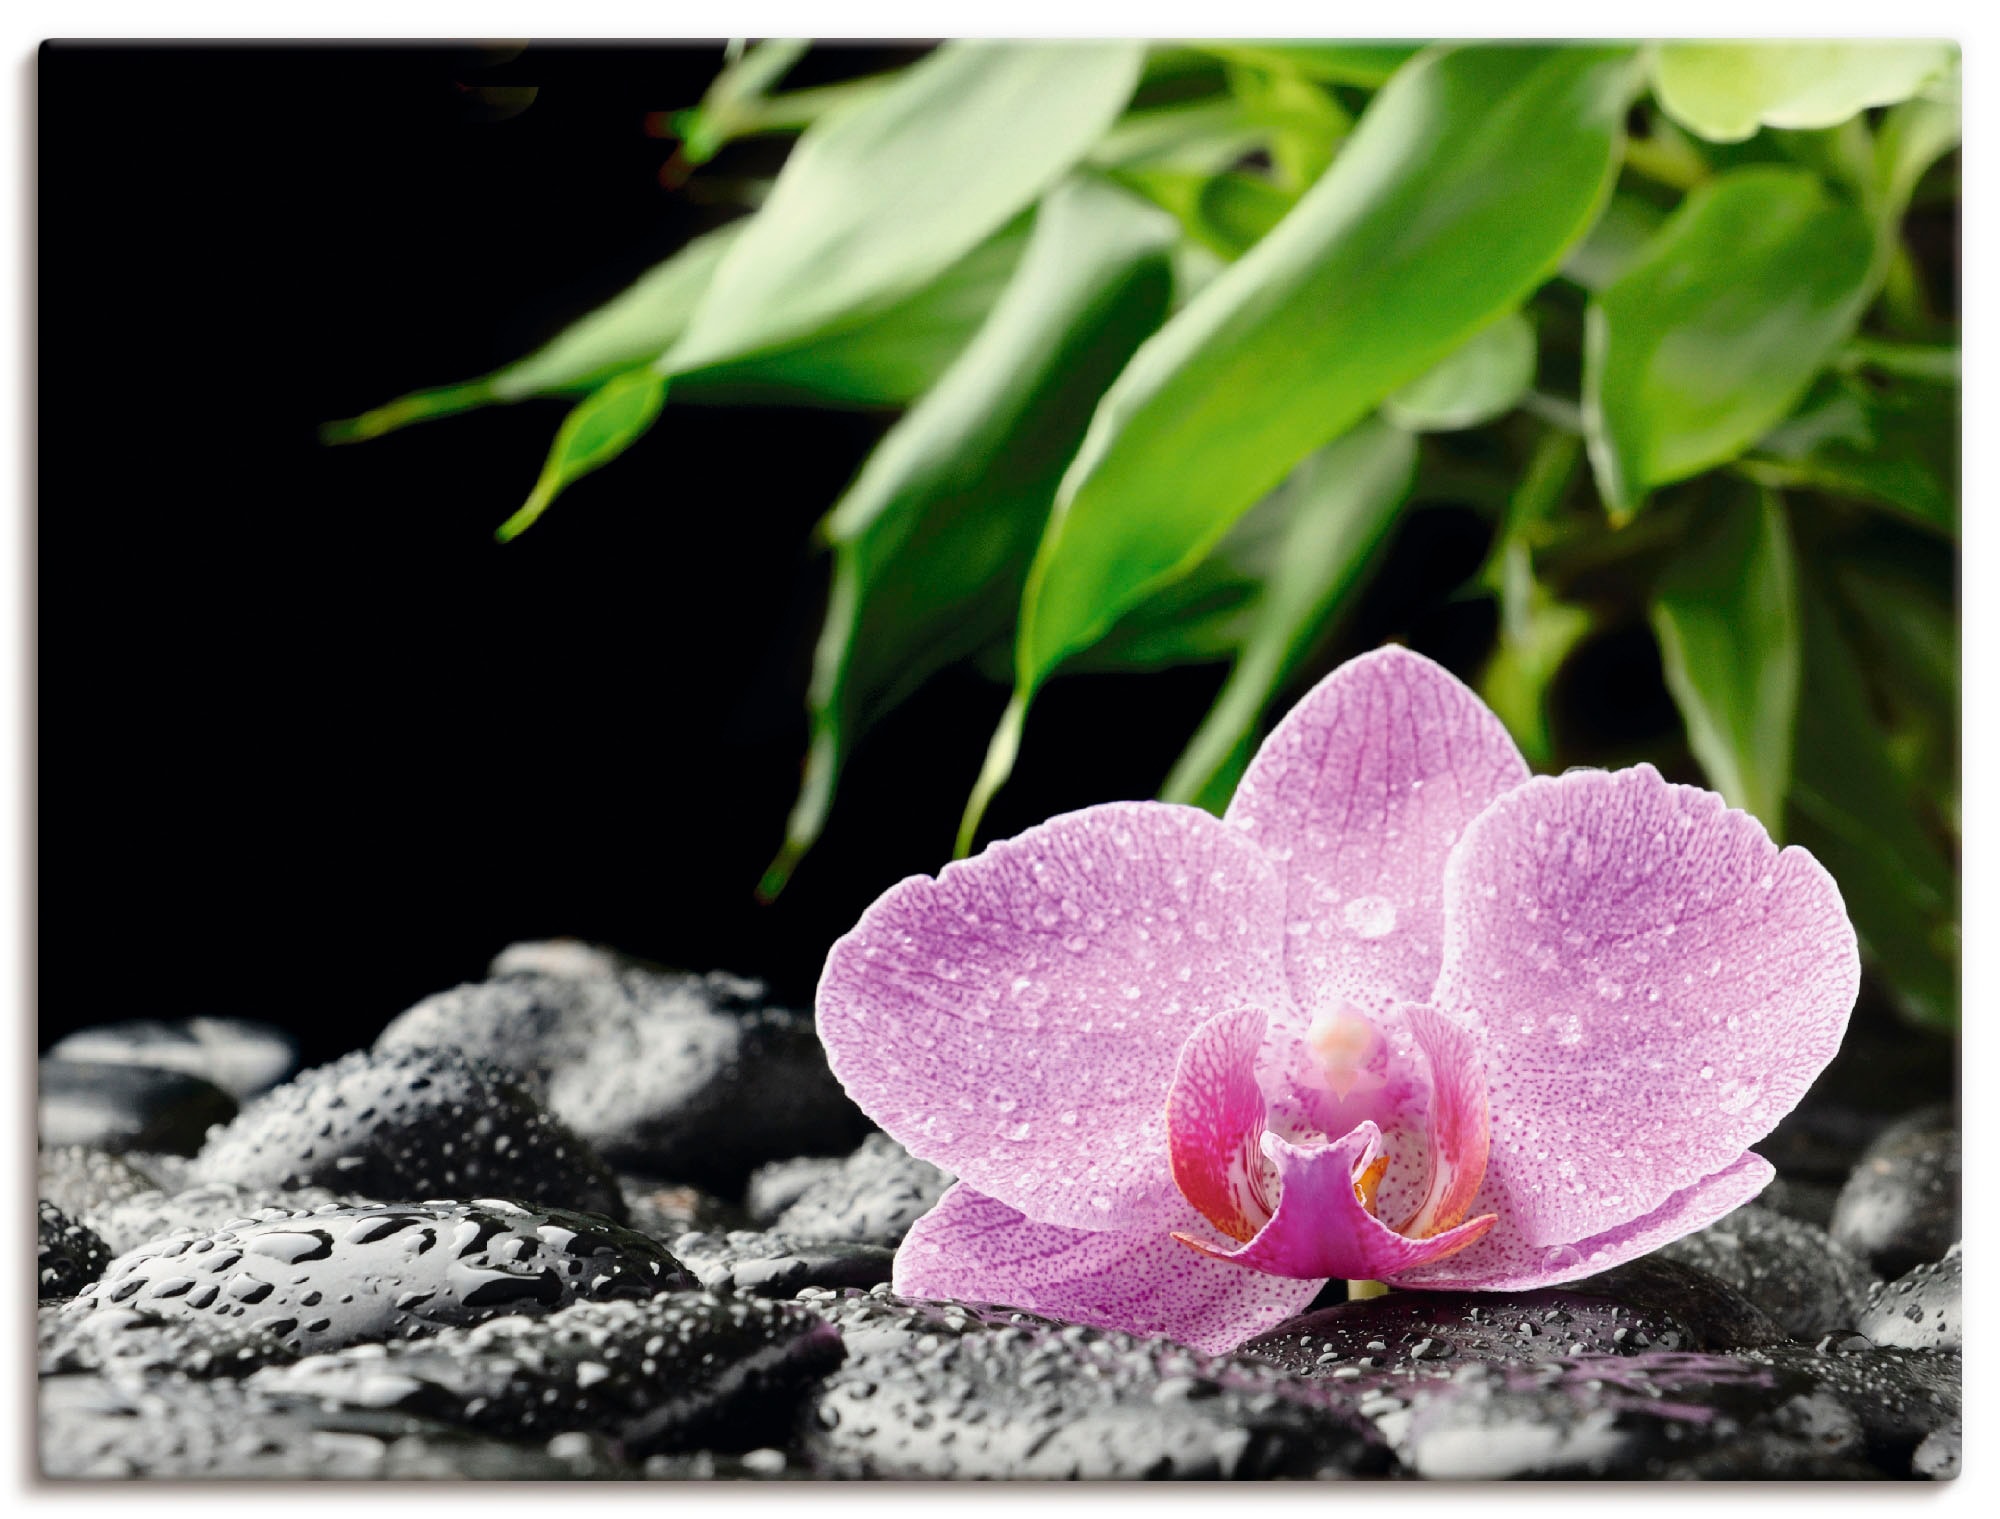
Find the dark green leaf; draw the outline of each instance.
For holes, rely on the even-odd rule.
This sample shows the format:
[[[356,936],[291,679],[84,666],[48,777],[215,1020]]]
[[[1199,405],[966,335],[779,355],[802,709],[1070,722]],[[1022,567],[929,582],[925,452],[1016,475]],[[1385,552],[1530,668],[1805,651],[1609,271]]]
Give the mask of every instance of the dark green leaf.
[[[1905,100],[1949,68],[1957,52],[1949,42],[1869,41],[1841,42],[1670,42],[1658,46],[1653,69],[1655,94],[1663,108],[1686,128],[1714,142],[1736,142],[1752,136],[1760,125],[1785,128],[1833,127],[1867,108]]]
[[[760,889],[773,895],[823,827],[841,765],[859,734],[933,671],[1006,633],[1062,468],[1076,447],[1093,401],[1166,310],[1173,223],[1125,192],[1097,182],[1077,181],[1047,196],[1018,270],[984,327],[942,381],[887,434],[826,523],[836,556],[832,597],[816,657],[811,697],[814,729],[806,773],[784,846]]]
[[[1292,676],[1326,622],[1358,579],[1404,502],[1416,467],[1416,441],[1402,430],[1372,418],[1303,462],[1277,493],[1289,509],[1280,548],[1250,613],[1242,647],[1226,684],[1160,792],[1162,800],[1191,803],[1221,814],[1254,746],[1258,723],[1275,694]]]
[[[1063,486],[1024,599],[1015,700],[967,814],[974,820],[1006,774],[1029,699],[1063,657],[1097,639],[1123,611],[1200,562],[1233,522],[1309,453],[1356,424],[1397,387],[1415,378],[1536,288],[1589,226],[1610,187],[1633,72],[1630,50],[1564,47],[1439,49],[1403,68],[1373,102],[1335,164],[1266,238],[1205,288],[1136,356],[1103,402]]]
[[[524,505],[496,531],[501,542],[510,541],[533,524],[559,493],[571,483],[616,458],[651,427],[665,401],[668,380],[650,369],[640,369],[612,378],[574,407],[561,425],[537,483]]]
[[[1611,284],[1646,252],[1665,218],[1665,213],[1651,202],[1623,191],[1615,194],[1588,235],[1572,249],[1560,268],[1563,276],[1586,290],[1597,291]]]
[[[1383,416],[1398,426],[1412,432],[1461,430],[1485,424],[1513,409],[1533,384],[1536,364],[1536,338],[1533,326],[1520,312],[1510,312],[1474,335],[1425,374],[1391,394],[1383,403]]]
[[[904,297],[937,276],[1019,213],[1078,162],[1124,107],[1139,76],[1145,48],[1139,43],[952,42],[902,72],[886,87],[826,116],[803,134],[751,228],[723,260],[705,298],[662,368],[688,372],[798,342]]]
[[[1605,501],[1617,517],[1635,510],[1650,490],[1733,459],[1792,410],[1828,357],[1853,330],[1866,298],[1875,242],[1867,219],[1855,206],[1832,196],[1815,176],[1799,168],[1761,167],[1733,170],[1692,191],[1643,257],[1592,301],[1586,328],[1584,398],[1591,459]]]
[[[1823,376],[1798,412],[1759,441],[1756,453],[1744,461],[1745,472],[1770,484],[1805,488],[1885,505],[1907,520],[1954,537],[1959,528],[1959,404],[1956,390],[1907,380],[1873,386],[1851,375]]]
[[[1718,477],[1710,506],[1663,577],[1651,609],[1667,686],[1683,715],[1690,747],[1716,789],[1733,805],[1756,815],[1775,837],[1782,832],[1800,684],[1800,635],[1793,550],[1782,506],[1772,493]]]

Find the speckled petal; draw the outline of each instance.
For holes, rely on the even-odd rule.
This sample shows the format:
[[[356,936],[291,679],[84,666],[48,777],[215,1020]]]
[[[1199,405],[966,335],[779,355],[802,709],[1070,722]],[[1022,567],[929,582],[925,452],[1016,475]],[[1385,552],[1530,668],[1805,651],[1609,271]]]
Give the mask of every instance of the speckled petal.
[[[1247,1242],[1271,1216],[1270,1198],[1275,1195],[1275,1173],[1260,1146],[1267,1103],[1256,1079],[1256,1061],[1268,1022],[1260,1011],[1244,1010],[1217,1015],[1196,1029],[1181,1050],[1167,1105],[1170,1158],[1175,1183],[1186,1200],[1228,1237]]]
[[[818,1026],[834,1073],[866,1114],[914,1153],[1039,1221],[1083,1229],[1165,1228],[1188,1210],[1170,1175],[1165,1122],[1166,1097],[1180,1048],[1197,1024],[1222,1011],[1287,1004],[1282,961],[1283,888],[1273,865],[1247,837],[1197,808],[1121,802],[1061,816],[929,877],[912,877],[888,891],[830,951],[818,994]]]
[[[914,1226],[897,1253],[892,1284],[898,1294],[1015,1306],[1058,1318],[1141,1334],[1162,1334],[1210,1353],[1224,1352],[1303,1309],[1324,1283],[1270,1276],[1206,1257],[1162,1232],[1119,1233],[1075,1230],[1031,1222],[1018,1212],[960,1182]],[[1198,1215],[1186,1205],[1179,1227],[1205,1228]]]
[[[1448,864],[1446,955],[1434,1004],[1479,1035],[1491,1086],[1491,1148],[1482,1200],[1528,1242],[1552,1247],[1597,1236],[1653,1212],[1674,1194],[1722,1171],[1791,1109],[1837,1050],[1859,984],[1855,938],[1832,878],[1800,848],[1776,849],[1758,823],[1707,791],[1667,783],[1648,765],[1614,773],[1582,772],[1533,780],[1497,801],[1470,828]]]
[[[1388,1214],[1398,1231],[1422,1239],[1450,1228],[1465,1218],[1484,1180],[1489,1145],[1488,1084],[1475,1041],[1469,1033],[1430,1007],[1407,1008],[1406,1017],[1431,1070],[1431,1094],[1426,1113],[1427,1180],[1424,1198],[1411,1217]]]
[[[1442,947],[1442,888],[1446,857],[1466,827],[1493,799],[1527,779],[1528,769],[1500,722],[1470,690],[1433,661],[1393,645],[1350,660],[1314,687],[1275,728],[1250,764],[1226,815],[1280,860],[1287,882],[1287,964],[1298,1002],[1307,1016],[1344,1000],[1372,1013],[1395,1001],[1426,1001],[1435,983]]]
[[[1578,1243],[1553,1246],[1526,1242],[1505,1215],[1489,1236],[1453,1257],[1403,1273],[1393,1279],[1395,1285],[1438,1290],[1451,1289],[1517,1291],[1579,1279],[1641,1256],[1706,1226],[1758,1195],[1773,1177],[1773,1168],[1761,1157],[1748,1152],[1720,1171],[1676,1193],[1649,1214]],[[1492,1206],[1486,1198],[1475,1200],[1474,1209]]]
[[[1493,1226],[1493,1216],[1483,1215],[1421,1241],[1400,1235],[1369,1212],[1356,1188],[1379,1153],[1381,1138],[1372,1125],[1363,1125],[1337,1141],[1306,1149],[1273,1134],[1267,1134],[1262,1144],[1279,1171],[1281,1190],[1275,1214],[1251,1242],[1226,1250],[1187,1235],[1182,1241],[1208,1255],[1283,1277],[1366,1279],[1384,1280],[1473,1244]]]

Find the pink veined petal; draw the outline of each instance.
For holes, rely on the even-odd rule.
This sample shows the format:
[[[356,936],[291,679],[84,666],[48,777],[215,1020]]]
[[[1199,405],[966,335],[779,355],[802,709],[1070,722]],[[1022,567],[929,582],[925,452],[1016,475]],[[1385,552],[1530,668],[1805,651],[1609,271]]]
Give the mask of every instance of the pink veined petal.
[[[1433,661],[1393,645],[1348,661],[1315,686],[1276,727],[1253,758],[1226,812],[1280,862],[1287,885],[1287,965],[1297,1001],[1306,1016],[1347,1002],[1370,1014],[1395,1001],[1425,1002],[1432,992],[1441,956],[1443,865],[1462,831],[1493,799],[1528,779],[1528,770],[1501,723],[1470,690]]]
[[[1277,1175],[1259,1145],[1264,1129],[1266,1103],[1254,1069],[1267,1024],[1264,1014],[1253,1009],[1220,1014],[1199,1026],[1182,1047],[1166,1104],[1172,1177],[1184,1198],[1223,1233],[1240,1242],[1249,1240],[1270,1217]]]
[[[1414,1214],[1396,1224],[1398,1232],[1422,1239],[1447,1230],[1465,1218],[1484,1180],[1489,1147],[1488,1086],[1476,1044],[1470,1034],[1430,1007],[1411,1007],[1405,1013],[1431,1070],[1431,1094],[1426,1117],[1427,1182],[1424,1197]]]
[[[830,951],[818,992],[818,1027],[834,1073],[865,1113],[914,1153],[1037,1220],[1082,1229],[1166,1228],[1189,1211],[1171,1179],[1166,1133],[1166,1097],[1180,1049],[1196,1025],[1227,1008],[1285,1005],[1281,942],[1283,894],[1275,869],[1250,840],[1197,808],[1121,802],[1063,815],[928,877],[912,877],[888,891]]]
[[[897,1252],[892,1285],[899,1295],[1010,1305],[1057,1318],[1145,1335],[1161,1334],[1210,1353],[1222,1353],[1300,1311],[1325,1283],[1270,1276],[1200,1255],[1164,1232],[1081,1231],[1031,1222],[1015,1210],[959,1182],[914,1226]],[[1188,1228],[1201,1228],[1200,1218],[1188,1207],[1181,1222]]]
[[[1833,879],[1802,849],[1777,850],[1758,823],[1707,791],[1667,783],[1649,765],[1536,779],[1496,801],[1470,828],[1447,867],[1446,955],[1434,1004],[1477,1033],[1491,1083],[1491,1148],[1481,1201],[1529,1243],[1557,1246],[1599,1235],[1650,1213],[1678,1192],[1724,1169],[1789,1111],[1837,1050],[1859,983],[1855,938]]]
[[[1522,1290],[1561,1283],[1592,1275],[1645,1254],[1712,1223],[1759,1194],[1775,1174],[1764,1158],[1747,1152],[1721,1170],[1676,1193],[1647,1215],[1577,1243],[1552,1246],[1525,1241],[1504,1215],[1488,1237],[1449,1259],[1401,1273],[1393,1284],[1427,1289]],[[1489,1206],[1483,1199],[1474,1206]]]
[[[1254,1239],[1234,1249],[1224,1249],[1185,1233],[1176,1237],[1203,1254],[1283,1277],[1385,1279],[1472,1245],[1494,1225],[1492,1215],[1481,1216],[1422,1241],[1402,1236],[1375,1217],[1364,1204],[1362,1193],[1369,1184],[1368,1170],[1378,1157],[1380,1136],[1372,1125],[1363,1125],[1339,1140],[1308,1149],[1267,1133],[1262,1144],[1280,1173],[1281,1192],[1275,1214]]]

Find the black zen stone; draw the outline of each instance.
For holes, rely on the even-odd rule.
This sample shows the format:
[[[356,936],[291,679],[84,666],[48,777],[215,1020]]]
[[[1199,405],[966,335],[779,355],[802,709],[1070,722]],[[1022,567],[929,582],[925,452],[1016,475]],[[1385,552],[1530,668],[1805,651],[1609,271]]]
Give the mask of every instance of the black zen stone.
[[[1659,1257],[1701,1269],[1724,1282],[1769,1314],[1795,1339],[1813,1340],[1829,1333],[1854,1327],[1875,1283],[1871,1272],[1824,1230],[1753,1203],[1741,1207],[1706,1228],[1661,1248]]]
[[[38,1298],[45,1301],[70,1298],[100,1275],[113,1254],[101,1237],[88,1226],[73,1219],[48,1200],[38,1199]]]
[[[1386,1448],[1368,1423],[1324,1388],[1256,1361],[1204,1355],[1171,1342],[1051,1322],[1031,1314],[914,1303],[874,1293],[804,1298],[841,1329],[849,1357],[818,1392],[801,1424],[804,1451],[816,1474],[839,1477],[1130,1480],[1140,1478],[1330,1478],[1384,1473],[1390,1464]]]
[[[1919,1265],[1893,1282],[1877,1284],[1854,1327],[1879,1346],[1931,1350],[1961,1350],[1963,1346],[1963,1295],[1962,1248],[1955,1245],[1940,1261]]]
[[[156,1067],[42,1058],[38,1070],[38,1125],[41,1142],[47,1146],[82,1145],[106,1151],[153,1150],[193,1155],[212,1125],[226,1122],[236,1114],[237,1104],[229,1094],[200,1077]]]
[[[747,1450],[787,1436],[800,1395],[843,1358],[840,1337],[824,1320],[801,1306],[699,1292],[671,1292],[639,1301],[580,1302],[540,1318],[505,1317],[466,1329],[448,1329],[422,1341],[350,1347],[259,1375],[258,1387],[359,1407],[391,1407],[517,1438],[542,1440],[569,1430],[603,1433],[629,1456],[704,1448]]]
[[[1829,1233],[1885,1277],[1895,1277],[1924,1262],[1937,1261],[1961,1235],[1961,1143],[1956,1111],[1942,1106],[1920,1110],[1885,1130],[1859,1159],[1837,1199]]]
[[[715,1291],[748,1293],[764,1297],[789,1297],[806,1288],[867,1288],[890,1281],[895,1252],[883,1246],[843,1241],[802,1241],[771,1233],[733,1231],[725,1233],[687,1233],[670,1242],[672,1250],[704,1288]]]
[[[196,1017],[174,1022],[141,1018],[76,1030],[51,1048],[50,1055],[67,1060],[148,1066],[201,1077],[241,1102],[279,1083],[297,1068],[297,1045],[290,1035],[275,1026],[255,1021],[229,1018]]]
[[[318,1187],[280,1188],[245,1188],[223,1183],[208,1183],[172,1192],[152,1191],[130,1197],[92,1213],[89,1220],[115,1254],[123,1254],[159,1238],[182,1231],[206,1233],[240,1222],[261,1221],[276,1214],[285,1216],[326,1206],[358,1206],[381,1201]]]
[[[475,1202],[323,1209],[153,1242],[112,1262],[105,1275],[68,1305],[67,1313],[88,1313],[122,1305],[154,1314],[259,1329],[306,1354],[364,1341],[413,1338],[507,1314],[543,1314],[582,1300],[644,1297],[693,1282],[659,1243],[594,1215],[488,1199]]]
[[[510,1065],[549,1109],[619,1167],[737,1197],[754,1167],[774,1159],[808,1153],[843,1153],[860,1141],[869,1125],[831,1077],[809,1013],[770,1006],[760,983],[717,973],[701,976],[628,969],[611,976],[510,975],[436,994],[401,1014],[378,1038],[377,1050],[440,1046]]]
[[[120,1305],[77,1314],[44,1308],[38,1319],[38,1369],[41,1377],[76,1372],[99,1372],[122,1382],[142,1383],[159,1378],[242,1377],[265,1366],[290,1362],[298,1353],[274,1335],[239,1321],[199,1321],[183,1315],[164,1315]]]
[[[307,1072],[253,1102],[229,1127],[212,1136],[197,1158],[193,1179],[253,1188],[318,1186],[385,1200],[504,1197],[623,1217],[624,1204],[614,1176],[589,1146],[548,1113],[507,1069],[445,1049],[358,1051]]]
[[[38,1153],[37,1195],[52,1202],[72,1218],[87,1218],[118,1202],[156,1190],[161,1183],[136,1164],[131,1156],[118,1156],[86,1146],[43,1146]]]
[[[837,1167],[812,1179],[769,1225],[772,1232],[797,1237],[863,1241],[893,1248],[899,1244],[911,1226],[933,1207],[955,1178],[928,1162],[917,1159],[886,1134],[872,1134]]]

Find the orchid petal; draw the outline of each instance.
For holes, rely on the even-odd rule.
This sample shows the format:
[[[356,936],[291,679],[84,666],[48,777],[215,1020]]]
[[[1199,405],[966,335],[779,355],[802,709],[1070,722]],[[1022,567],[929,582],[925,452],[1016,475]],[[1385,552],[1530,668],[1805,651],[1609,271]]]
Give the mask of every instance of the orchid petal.
[[[1757,1196],[1771,1180],[1775,1171],[1761,1156],[1747,1152],[1719,1171],[1677,1192],[1650,1213],[1577,1243],[1552,1246],[1525,1241],[1505,1213],[1488,1237],[1451,1258],[1404,1272],[1393,1279],[1395,1285],[1440,1290],[1451,1289],[1513,1291],[1552,1285],[1592,1275],[1642,1255],[1704,1227]],[[1474,1207],[1500,1206],[1483,1198]]]
[[[1079,1229],[1167,1228],[1190,1212],[1171,1179],[1165,1101],[1180,1050],[1192,1030],[1214,1014],[1246,1005],[1285,1009],[1288,997],[1282,966],[1283,887],[1272,864],[1249,838],[1196,808],[1121,802],[1061,816],[929,877],[913,877],[888,891],[830,951],[818,993],[818,1026],[833,1072],[862,1109],[910,1150],[1037,1221]]]
[[[896,1255],[892,1286],[899,1295],[1004,1304],[1062,1319],[1141,1334],[1162,1334],[1207,1352],[1221,1353],[1297,1313],[1315,1296],[1323,1281],[1283,1279],[1215,1260],[1191,1250],[1165,1232],[1083,1231],[1031,1222],[1014,1209],[959,1182],[913,1227]],[[1202,1228],[1200,1217],[1183,1204],[1182,1227]]]
[[[1197,1028],[1182,1048],[1166,1105],[1172,1175],[1184,1198],[1221,1231],[1237,1241],[1248,1241],[1272,1214],[1268,1199],[1275,1194],[1276,1177],[1260,1146],[1267,1104],[1254,1072],[1267,1021],[1261,1011],[1245,1010],[1217,1015]]]
[[[1253,1240],[1235,1249],[1222,1249],[1187,1234],[1178,1237],[1201,1253],[1283,1277],[1369,1279],[1383,1280],[1472,1245],[1494,1225],[1490,1214],[1421,1240],[1405,1237],[1381,1222],[1363,1201],[1369,1171],[1380,1155],[1380,1135],[1373,1125],[1361,1125],[1340,1140],[1308,1149],[1268,1133],[1262,1146],[1279,1171],[1281,1190],[1275,1214]]]
[[[1466,1216],[1483,1183],[1489,1150],[1488,1084],[1475,1042],[1470,1034],[1433,1009],[1414,1006],[1406,1015],[1431,1071],[1431,1094],[1426,1117],[1427,1181],[1424,1198],[1413,1215],[1397,1226],[1399,1232],[1423,1239],[1451,1228]]]
[[[1367,1014],[1394,1002],[1428,1000],[1438,971],[1442,944],[1444,863],[1461,833],[1493,799],[1528,779],[1528,769],[1500,722],[1471,691],[1436,663],[1402,648],[1387,647],[1347,662],[1315,686],[1272,731],[1247,769],[1226,815],[1279,860],[1286,877],[1287,969],[1305,1015],[1349,1002]]]
[[[1803,850],[1775,848],[1758,822],[1705,790],[1670,784],[1646,765],[1615,773],[1581,772],[1534,780],[1497,800],[1469,829],[1447,865],[1445,959],[1434,1004],[1478,1034],[1491,1080],[1492,1140],[1482,1201],[1528,1243],[1550,1246],[1588,1239],[1654,1212],[1679,1192],[1724,1170],[1792,1108],[1837,1049],[1859,984],[1855,938],[1833,879]]]

